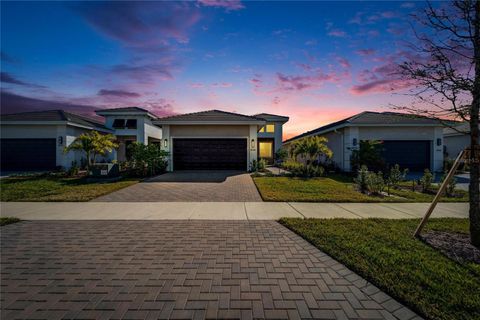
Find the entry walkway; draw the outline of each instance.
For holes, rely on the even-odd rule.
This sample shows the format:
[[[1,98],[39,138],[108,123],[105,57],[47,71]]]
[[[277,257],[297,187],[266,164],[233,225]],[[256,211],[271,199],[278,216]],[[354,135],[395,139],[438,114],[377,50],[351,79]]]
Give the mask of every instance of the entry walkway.
[[[214,220],[274,220],[284,217],[315,218],[384,218],[399,219],[418,218],[423,216],[429,205],[428,203],[308,203],[286,202],[1,202],[0,204],[0,216],[13,216],[26,220],[166,220],[201,220],[205,219]],[[468,203],[439,203],[431,217],[445,217],[468,218]]]

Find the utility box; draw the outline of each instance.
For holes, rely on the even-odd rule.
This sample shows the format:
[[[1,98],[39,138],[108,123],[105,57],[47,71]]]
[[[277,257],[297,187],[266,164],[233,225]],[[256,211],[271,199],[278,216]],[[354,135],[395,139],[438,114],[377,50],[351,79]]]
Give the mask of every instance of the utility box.
[[[105,178],[118,177],[119,175],[119,165],[115,163],[96,163],[91,166],[90,171],[90,176],[97,178]]]

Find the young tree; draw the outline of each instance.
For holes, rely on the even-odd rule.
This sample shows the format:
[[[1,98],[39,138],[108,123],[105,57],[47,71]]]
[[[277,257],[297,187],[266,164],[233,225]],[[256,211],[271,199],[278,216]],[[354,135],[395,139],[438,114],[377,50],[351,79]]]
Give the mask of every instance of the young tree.
[[[104,156],[108,153],[119,146],[115,142],[115,136],[110,134],[103,135],[96,131],[92,131],[87,133],[84,133],[77,137],[69,146],[65,147],[64,152],[67,153],[72,150],[80,150],[85,152],[87,160],[88,167],[95,163],[97,155],[101,155]]]
[[[328,139],[324,137],[316,136],[311,136],[313,137],[308,137],[300,139],[295,145],[294,148],[293,153],[296,158],[299,154],[303,158],[310,162],[317,160],[321,156],[328,158],[332,157],[333,153],[327,146]]]
[[[475,0],[458,1],[448,2],[428,3],[422,14],[414,16],[416,22],[420,25],[422,29],[414,28],[416,43],[410,46],[415,51],[407,61],[400,65],[400,73],[405,79],[414,83],[416,88],[411,91],[419,101],[411,106],[396,107],[405,111],[419,115],[424,115],[438,119],[447,118],[470,122],[470,148],[471,152],[468,160],[471,164],[469,193],[470,203],[469,215],[470,221],[470,233],[472,245],[480,246],[480,192],[479,187],[480,175],[479,152],[480,154],[479,137],[480,79],[480,2]]]

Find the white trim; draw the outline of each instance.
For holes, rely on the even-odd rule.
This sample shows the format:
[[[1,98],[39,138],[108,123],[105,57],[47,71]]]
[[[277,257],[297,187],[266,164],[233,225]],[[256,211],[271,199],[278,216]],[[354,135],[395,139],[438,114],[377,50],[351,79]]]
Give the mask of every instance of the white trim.
[[[217,136],[170,136],[169,147],[171,151],[170,155],[171,157],[171,161],[172,171],[175,171],[174,167],[173,148],[173,140],[176,139],[246,139],[247,145],[246,144],[247,158],[247,166],[246,171],[248,171],[249,167],[249,156],[250,148],[249,141],[250,137],[248,136],[233,136],[229,137]]]

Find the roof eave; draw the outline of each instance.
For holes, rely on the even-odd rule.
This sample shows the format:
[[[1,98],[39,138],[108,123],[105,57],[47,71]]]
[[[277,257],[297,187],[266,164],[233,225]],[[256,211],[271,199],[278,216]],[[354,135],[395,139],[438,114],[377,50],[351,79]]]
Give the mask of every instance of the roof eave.
[[[153,114],[149,112],[135,111],[106,111],[102,110],[98,111],[99,110],[95,111],[96,114],[102,116],[147,116],[151,118],[152,119],[158,119],[158,117]]]
[[[152,123],[158,125],[265,125],[267,121],[261,120],[253,120],[231,121],[192,121],[170,120],[156,120]]]

